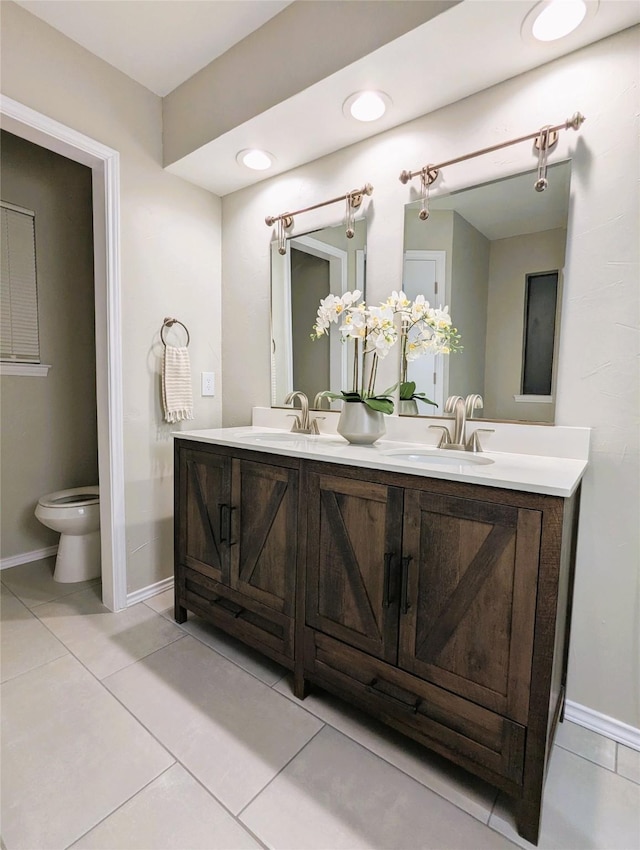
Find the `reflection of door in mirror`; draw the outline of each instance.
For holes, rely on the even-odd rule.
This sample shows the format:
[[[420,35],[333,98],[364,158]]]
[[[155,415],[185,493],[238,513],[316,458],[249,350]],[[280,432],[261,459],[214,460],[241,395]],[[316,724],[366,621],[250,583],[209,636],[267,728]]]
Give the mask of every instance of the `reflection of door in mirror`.
[[[286,395],[294,389],[304,391],[312,405],[318,392],[331,389],[336,392],[347,386],[352,364],[348,362],[349,346],[342,345],[337,327],[332,324],[328,338],[312,341],[310,337],[321,299],[330,294],[340,295],[349,290],[358,289],[364,292],[366,225],[365,220],[357,220],[353,239],[348,240],[342,225],[287,239],[286,254],[281,256],[272,246],[271,270],[272,274],[272,406],[282,406]],[[340,406],[335,401],[331,406]]]
[[[405,250],[404,255],[403,282],[403,290],[410,301],[414,301],[418,295],[422,294],[432,307],[444,307],[446,255],[446,251]],[[401,380],[416,383],[416,392],[425,394],[427,398],[437,403],[435,407],[419,401],[415,405],[407,406],[407,412],[413,412],[434,414],[443,412],[448,374],[445,378],[445,357],[426,353],[415,360],[407,362]],[[399,403],[399,413],[405,412],[402,403]]]
[[[569,205],[570,162],[564,162],[548,167],[549,187],[542,193],[533,191],[534,171],[432,198],[428,220],[418,219],[419,201],[405,207],[405,253],[445,251],[444,294],[436,299],[436,306],[448,304],[453,324],[461,334],[462,352],[445,358],[444,393],[465,396],[475,392],[484,396],[484,418],[553,423],[555,415],[555,393],[560,326],[563,276]],[[531,384],[529,374],[533,358],[546,373]],[[532,388],[545,388],[545,392],[532,392]],[[433,415],[436,411],[419,411]]]

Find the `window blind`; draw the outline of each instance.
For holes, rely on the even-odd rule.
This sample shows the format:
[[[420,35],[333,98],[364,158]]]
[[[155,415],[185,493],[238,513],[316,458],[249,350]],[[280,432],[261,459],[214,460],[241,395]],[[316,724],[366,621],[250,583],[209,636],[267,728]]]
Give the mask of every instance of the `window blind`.
[[[2,202],[0,207],[1,223],[0,336],[0,359],[21,362],[40,363],[40,358],[35,250],[35,214],[31,211]]]

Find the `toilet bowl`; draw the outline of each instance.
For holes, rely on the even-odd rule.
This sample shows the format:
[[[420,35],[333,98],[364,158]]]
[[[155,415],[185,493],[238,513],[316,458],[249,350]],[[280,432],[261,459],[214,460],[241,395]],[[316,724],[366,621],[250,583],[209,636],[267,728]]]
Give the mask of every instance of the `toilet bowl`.
[[[99,577],[101,572],[100,541],[100,519],[99,488],[97,485],[54,492],[41,497],[35,510],[35,515],[40,522],[61,534],[53,579],[62,583],[83,581]]]

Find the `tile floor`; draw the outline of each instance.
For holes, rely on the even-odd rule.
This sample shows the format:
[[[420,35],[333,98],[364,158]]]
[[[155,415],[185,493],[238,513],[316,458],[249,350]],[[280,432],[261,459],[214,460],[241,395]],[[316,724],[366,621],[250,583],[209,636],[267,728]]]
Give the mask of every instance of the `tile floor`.
[[[2,847],[6,850],[51,850],[68,847],[99,850],[229,850],[266,847],[280,850],[381,848],[403,850],[474,850],[531,847],[516,834],[509,806],[493,789],[317,688],[303,703],[293,697],[287,672],[194,617],[180,627],[172,621],[172,592],[164,593],[114,615],[101,606],[99,584],[60,585],[51,581],[51,559],[0,571],[2,664]],[[559,850],[637,850],[640,846],[640,754],[567,722],[560,727],[547,782],[540,848]]]

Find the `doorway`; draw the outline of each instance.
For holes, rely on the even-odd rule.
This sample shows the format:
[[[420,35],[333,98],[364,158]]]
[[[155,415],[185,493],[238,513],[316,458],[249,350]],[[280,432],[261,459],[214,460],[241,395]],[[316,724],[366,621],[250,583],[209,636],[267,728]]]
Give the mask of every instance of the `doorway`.
[[[100,507],[103,604],[115,612],[127,607],[124,490],[124,449],[123,440],[120,276],[119,156],[118,152],[10,98],[2,97],[0,104],[1,126],[12,134],[92,168],[96,333],[96,380],[98,439],[98,468],[100,484]]]

